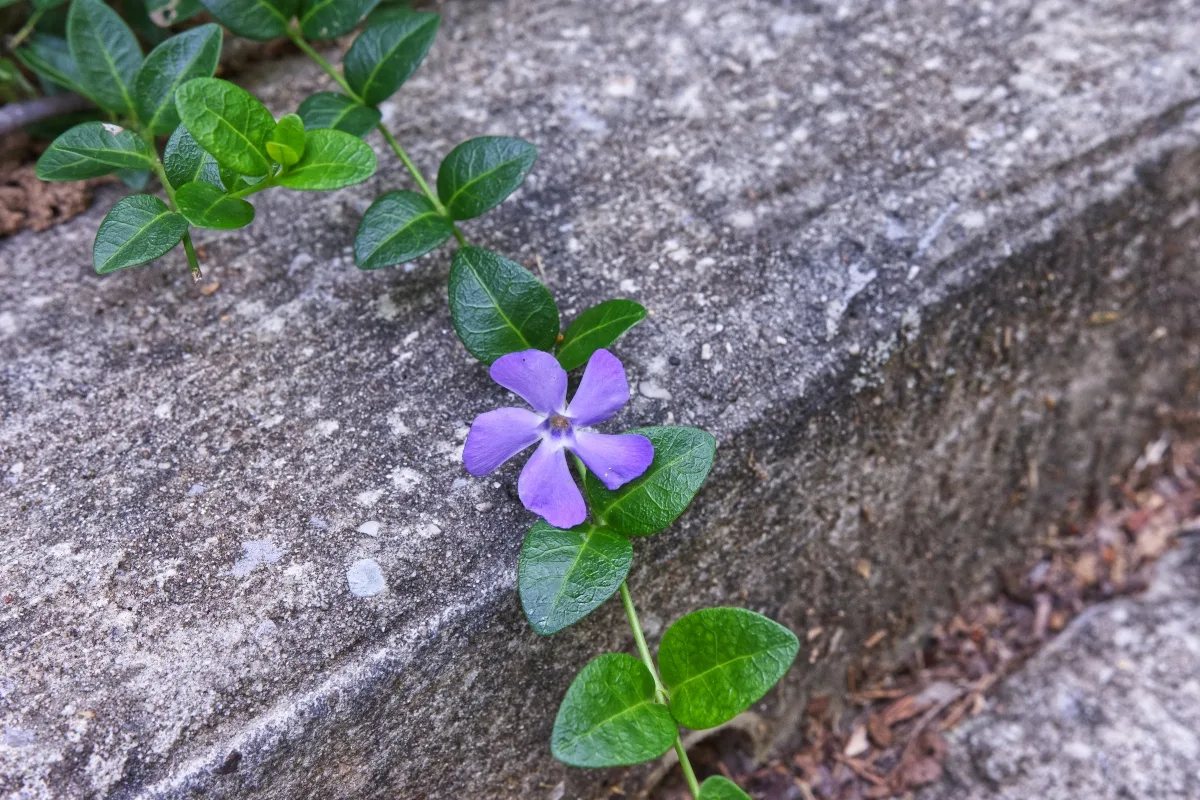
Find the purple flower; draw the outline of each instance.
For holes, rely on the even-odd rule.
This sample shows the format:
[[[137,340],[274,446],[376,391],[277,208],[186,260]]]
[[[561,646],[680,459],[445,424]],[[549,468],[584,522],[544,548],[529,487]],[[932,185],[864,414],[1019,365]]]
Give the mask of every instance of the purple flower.
[[[621,362],[607,350],[597,350],[590,359],[569,407],[566,401],[567,373],[550,353],[532,349],[503,356],[494,362],[489,372],[493,380],[523,398],[534,410],[502,408],[477,416],[465,442],[463,458],[467,471],[476,476],[486,475],[534,443],[541,442],[521,472],[517,491],[524,506],[558,528],[569,528],[584,522],[588,510],[568,466],[566,451],[570,450],[612,491],[643,474],[653,460],[653,445],[647,438],[636,434],[607,435],[587,429],[610,418],[629,401],[629,387]]]

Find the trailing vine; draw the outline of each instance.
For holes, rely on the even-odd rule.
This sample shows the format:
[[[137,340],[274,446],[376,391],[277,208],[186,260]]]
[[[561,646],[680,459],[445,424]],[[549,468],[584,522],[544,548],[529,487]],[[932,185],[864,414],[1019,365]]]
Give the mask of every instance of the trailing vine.
[[[721,726],[762,698],[789,669],[800,647],[792,632],[758,613],[738,608],[707,608],[684,615],[667,629],[653,658],[627,582],[637,539],[663,532],[683,514],[705,481],[716,455],[715,437],[695,427],[650,427],[614,434],[595,431],[630,400],[624,366],[609,348],[647,312],[631,299],[611,299],[587,309],[562,331],[558,307],[545,285],[525,267],[493,251],[469,245],[460,224],[493,210],[519,187],[537,159],[535,146],[515,137],[470,138],[444,156],[432,186],[382,119],[378,105],[395,94],[422,63],[436,37],[440,19],[436,14],[377,8],[378,0],[199,0],[223,27],[257,41],[287,38],[325,71],[341,91],[315,93],[278,121],[250,92],[214,77],[223,38],[218,25],[201,25],[162,41],[145,58],[133,30],[101,0],[70,0],[65,40],[34,32],[16,52],[42,78],[92,99],[112,120],[82,123],[60,136],[38,161],[37,174],[45,180],[76,180],[113,173],[139,189],[155,174],[166,197],[136,193],[118,202],[101,223],[94,245],[94,268],[101,274],[150,262],[182,243],[193,275],[201,274],[189,230],[243,228],[255,219],[249,197],[267,189],[330,190],[361,183],[375,172],[377,156],[363,138],[376,129],[416,185],[383,193],[365,212],[354,239],[355,264],[364,271],[400,265],[455,240],[448,280],[449,310],[463,347],[487,367],[492,378],[529,404],[480,413],[469,431],[463,454],[466,470],[481,477],[536,444],[517,481],[519,499],[539,519],[525,535],[518,564],[518,592],[528,623],[540,635],[557,634],[619,594],[638,654],[606,653],[585,664],[565,694],[552,727],[551,752],[562,762],[579,767],[624,766],[656,759],[674,749],[695,799],[747,798],[735,784],[717,775],[698,783],[678,730]],[[368,19],[337,69],[311,43],[348,33]],[[574,396],[567,402],[569,372],[583,368]],[[160,157],[156,138],[169,135]]]

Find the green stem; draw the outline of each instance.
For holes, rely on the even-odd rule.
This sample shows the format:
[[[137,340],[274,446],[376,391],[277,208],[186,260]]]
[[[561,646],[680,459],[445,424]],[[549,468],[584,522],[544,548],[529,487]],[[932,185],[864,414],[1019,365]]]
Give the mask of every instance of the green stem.
[[[31,35],[44,13],[44,9],[37,9],[31,15],[27,21],[12,38],[9,43],[10,50],[14,50],[21,44]]]
[[[363,100],[357,93],[353,91],[340,73],[305,40],[298,31],[293,28],[288,28],[287,35],[296,46],[319,65],[339,86],[346,94],[357,102],[363,105]]]
[[[622,601],[629,623],[634,635],[636,645],[640,656],[653,678],[655,685],[655,698],[658,703],[667,704],[667,694],[650,653],[627,583],[623,581],[619,590]],[[681,736],[677,732],[674,747],[690,791],[694,798],[699,798],[700,786],[683,744]]]
[[[272,188],[275,184],[271,176],[268,176],[258,183],[246,187],[236,192],[229,194],[228,197],[236,199],[241,199],[269,188]]]
[[[172,211],[178,211],[175,199],[175,192],[166,174],[161,160],[158,155],[153,135],[148,133],[143,133],[143,137],[146,141],[155,155],[152,168],[160,182],[167,196],[168,204]],[[182,239],[190,271],[195,282],[199,282],[202,278],[202,273],[199,263],[198,257],[191,239],[190,230],[185,232]]]
[[[410,174],[424,195],[441,215],[449,219],[449,215],[445,207],[427,182],[422,174],[395,137],[384,124],[380,123],[377,128]],[[342,75],[308,43],[296,29],[289,28],[287,34],[293,43],[320,66],[350,98],[361,104],[366,105],[365,101],[350,87]],[[452,230],[455,238],[461,247],[468,243],[459,228],[452,222]]]

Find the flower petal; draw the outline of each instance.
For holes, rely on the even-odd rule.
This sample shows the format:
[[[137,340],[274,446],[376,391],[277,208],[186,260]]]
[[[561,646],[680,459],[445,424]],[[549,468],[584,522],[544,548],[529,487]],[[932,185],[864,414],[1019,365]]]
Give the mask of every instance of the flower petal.
[[[502,356],[492,364],[489,374],[495,382],[519,395],[537,411],[547,415],[562,412],[565,406],[567,383],[567,374],[552,355],[543,351],[532,349]]]
[[[552,526],[564,529],[570,528],[583,522],[586,518],[586,508],[581,492],[573,479],[567,463],[565,450],[552,442],[544,441],[530,458],[523,469],[518,482],[518,495],[527,509],[541,516]]]
[[[539,439],[543,418],[534,412],[519,408],[502,408],[476,416],[467,437],[463,453],[463,460],[468,472],[476,476],[486,475]]]
[[[614,435],[585,432],[576,432],[573,450],[590,470],[608,489],[613,490],[642,475],[650,465],[654,456],[653,443],[646,437],[635,434],[622,434]]]
[[[568,409],[568,415],[576,426],[585,427],[603,422],[618,412],[629,401],[629,387],[622,363],[609,351],[601,349],[594,352],[589,360],[580,383]]]

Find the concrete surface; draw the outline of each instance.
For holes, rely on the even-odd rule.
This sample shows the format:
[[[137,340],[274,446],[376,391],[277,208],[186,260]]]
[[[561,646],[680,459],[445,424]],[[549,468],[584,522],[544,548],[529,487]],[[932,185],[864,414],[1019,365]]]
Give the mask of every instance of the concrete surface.
[[[639,299],[653,314],[618,346],[638,393],[618,424],[701,424],[720,438],[717,466],[695,509],[671,531],[638,545],[631,585],[653,641],[673,618],[702,605],[738,602],[800,630],[821,626],[785,682],[760,705],[781,742],[794,735],[806,692],[840,685],[848,657],[881,626],[901,643],[1018,552],[1050,508],[1094,490],[1152,434],[1155,407],[1181,396],[1197,359],[1200,271],[1200,8],[1194,0],[995,0],[989,3],[739,0],[447,3],[441,41],[386,114],[425,170],[465,136],[509,132],[536,142],[542,154],[525,189],[467,232],[473,242],[541,267],[567,318],[610,295]],[[548,756],[553,711],[575,671],[598,652],[633,647],[615,606],[546,641],[527,629],[514,594],[516,554],[531,520],[515,500],[515,466],[485,481],[467,477],[457,455],[471,418],[504,399],[453,338],[444,293],[448,251],[403,269],[360,274],[349,252],[358,217],[378,192],[408,184],[388,158],[371,183],[329,195],[268,193],[251,228],[199,236],[214,294],[200,295],[179,259],[102,278],[90,271],[90,240],[116,189],[69,225],[0,242],[0,649],[0,792],[12,797],[243,798],[594,797],[616,783],[633,792],[643,770],[570,771]],[[264,67],[256,87],[279,114],[329,82],[303,60]]]

